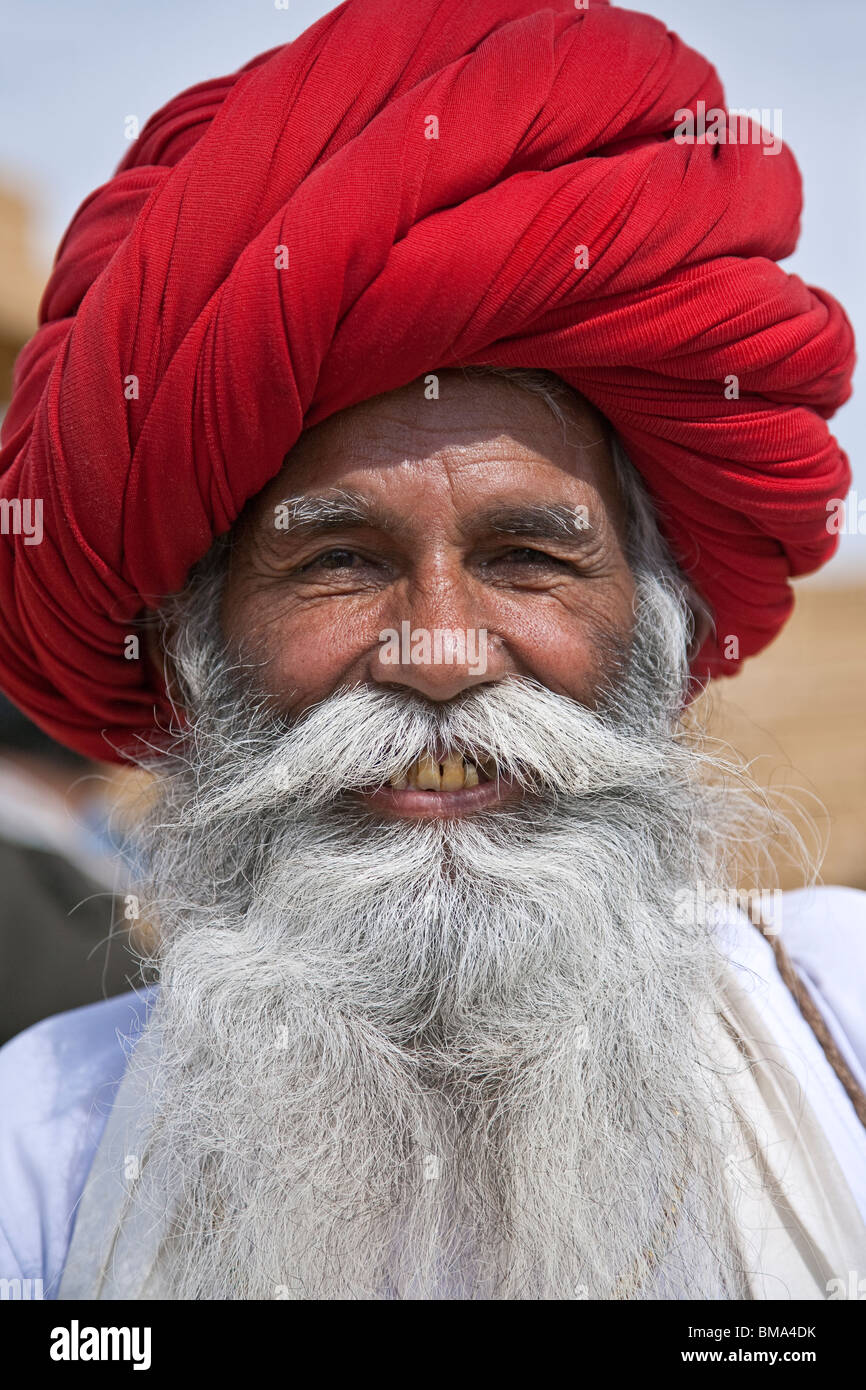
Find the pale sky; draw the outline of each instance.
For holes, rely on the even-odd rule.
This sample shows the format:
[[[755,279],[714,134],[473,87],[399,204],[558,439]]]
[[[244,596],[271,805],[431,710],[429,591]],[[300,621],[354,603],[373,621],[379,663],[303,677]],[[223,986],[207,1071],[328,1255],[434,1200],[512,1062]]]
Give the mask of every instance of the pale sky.
[[[141,121],[185,86],[232,71],[259,52],[293,38],[332,6],[313,0],[288,0],[288,9],[277,8],[273,0],[9,0],[0,0],[0,178],[24,189],[36,207],[35,240],[46,267],[67,224],[83,197],[109,177],[125,150],[124,120],[134,114]],[[863,273],[865,160],[861,147],[863,93],[866,86],[866,4],[858,0],[692,0],[631,0],[630,8],[654,14],[713,62],[724,81],[728,106],[781,109],[783,139],[792,146],[804,176],[805,206],[800,248],[784,267],[841,299],[856,328],[866,339],[866,286]],[[830,425],[850,457],[864,513],[863,535],[845,535],[828,577],[855,566],[866,572],[866,402],[862,388]]]

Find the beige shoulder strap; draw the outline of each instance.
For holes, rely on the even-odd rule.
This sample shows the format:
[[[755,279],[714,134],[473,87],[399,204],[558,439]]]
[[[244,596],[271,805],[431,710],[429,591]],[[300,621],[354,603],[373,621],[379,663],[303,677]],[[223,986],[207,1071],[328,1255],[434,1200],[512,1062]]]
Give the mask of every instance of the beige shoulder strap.
[[[780,976],[793,997],[804,1019],[815,1035],[829,1063],[839,1079],[850,1099],[861,1124],[866,1128],[866,1093],[859,1084],[831,1035],[823,1017],[793,965],[782,943],[779,933],[761,919],[754,923],[771,946]]]

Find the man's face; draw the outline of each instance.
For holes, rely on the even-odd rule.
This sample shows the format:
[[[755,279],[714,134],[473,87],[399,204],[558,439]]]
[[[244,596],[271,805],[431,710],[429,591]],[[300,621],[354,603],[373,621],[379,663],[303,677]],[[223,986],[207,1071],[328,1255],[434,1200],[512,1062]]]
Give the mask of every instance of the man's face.
[[[625,556],[625,517],[601,423],[590,408],[567,402],[568,436],[544,401],[499,379],[471,379],[451,370],[440,374],[440,399],[427,400],[420,382],[344,411],[304,433],[279,476],[258,496],[238,528],[222,614],[226,637],[262,664],[260,682],[285,713],[296,716],[344,686],[373,685],[414,692],[431,702],[447,702],[475,685],[521,675],[590,707],[628,649],[633,627],[634,582]],[[377,809],[393,816],[461,815],[513,794],[502,780],[474,782],[475,770],[451,766],[445,787],[430,786],[430,771],[407,768],[408,784],[384,789],[376,798]],[[431,633],[430,645],[403,640],[398,651],[381,641],[382,632],[404,633]],[[434,633],[464,633],[462,646],[447,637],[436,648]]]

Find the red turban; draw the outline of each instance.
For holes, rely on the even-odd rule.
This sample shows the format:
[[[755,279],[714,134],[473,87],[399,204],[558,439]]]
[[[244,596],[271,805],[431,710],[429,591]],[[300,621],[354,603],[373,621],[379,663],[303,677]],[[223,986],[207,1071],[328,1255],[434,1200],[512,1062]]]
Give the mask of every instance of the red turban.
[[[579,390],[611,421],[655,498],[666,537],[714,611],[717,629],[695,665],[698,676],[730,671],[773,639],[793,604],[788,578],[815,569],[833,552],[826,503],[849,489],[848,462],[823,423],[849,395],[853,332],[838,302],[773,264],[795,250],[801,204],[800,178],[792,154],[755,143],[683,143],[674,138],[678,109],[724,108],[724,91],[712,66],[652,18],[597,3],[586,11],[562,0],[348,0],[291,43],[260,56],[234,76],[202,83],[170,102],[149,121],[113,178],[85,201],[66,234],[41,307],[41,327],[20,357],[0,455],[0,498],[43,500],[42,544],[9,533],[0,538],[0,685],[36,722],[60,740],[94,757],[113,757],[168,719],[165,694],[127,639],[141,613],[181,587],[191,567],[278,470],[302,430],[337,411],[442,367],[481,362],[551,369]]]

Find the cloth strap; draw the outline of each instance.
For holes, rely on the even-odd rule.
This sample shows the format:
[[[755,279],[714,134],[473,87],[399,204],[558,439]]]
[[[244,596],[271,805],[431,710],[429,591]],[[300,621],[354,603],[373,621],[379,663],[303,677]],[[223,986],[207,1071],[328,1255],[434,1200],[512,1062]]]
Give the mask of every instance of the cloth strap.
[[[866,1129],[866,1093],[856,1079],[832,1036],[825,1020],[795,968],[782,943],[779,933],[760,916],[754,924],[770,944],[781,979],[791,994],[802,1016],[816,1037],[827,1060],[842,1084],[862,1125]]]

